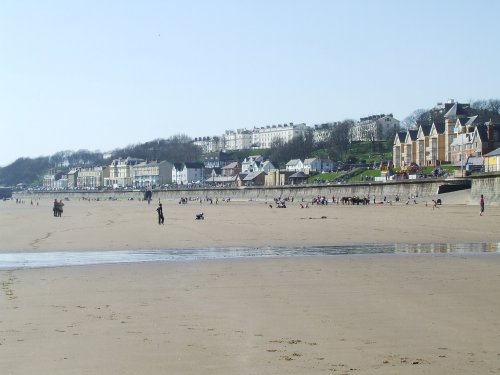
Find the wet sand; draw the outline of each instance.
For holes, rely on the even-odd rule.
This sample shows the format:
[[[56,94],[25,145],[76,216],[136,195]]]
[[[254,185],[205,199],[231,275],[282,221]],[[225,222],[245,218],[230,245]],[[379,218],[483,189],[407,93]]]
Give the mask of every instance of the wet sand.
[[[0,374],[138,374],[422,374],[467,374],[497,373],[500,369],[500,257],[496,254],[439,254],[417,255],[401,254],[230,260],[31,269],[0,271]],[[328,245],[352,243],[431,242],[498,242],[498,208],[486,208],[486,216],[480,217],[476,206],[444,206],[434,211],[423,203],[415,205],[353,207],[331,206],[301,209],[295,204],[286,209],[270,208],[262,202],[233,202],[223,205],[165,203],[166,223],[160,227],[156,221],[155,205],[148,206],[143,202],[71,202],[66,202],[63,218],[51,217],[50,202],[40,202],[39,206],[2,201],[0,208],[0,251],[103,250],[146,248],[186,248],[207,246]],[[206,221],[194,221],[196,211],[205,211]]]

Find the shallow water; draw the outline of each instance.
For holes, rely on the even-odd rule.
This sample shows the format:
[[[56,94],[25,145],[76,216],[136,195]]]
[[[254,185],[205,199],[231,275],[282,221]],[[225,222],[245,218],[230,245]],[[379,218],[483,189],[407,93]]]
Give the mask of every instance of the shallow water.
[[[391,244],[369,245],[335,246],[307,247],[286,248],[274,247],[248,248],[225,248],[185,249],[106,251],[72,252],[56,252],[0,253],[0,269],[8,269],[90,265],[123,263],[192,261],[201,260],[270,257],[317,256],[349,255],[360,254],[401,254],[422,253],[426,254],[439,253],[500,253],[500,243],[469,243],[467,244]]]

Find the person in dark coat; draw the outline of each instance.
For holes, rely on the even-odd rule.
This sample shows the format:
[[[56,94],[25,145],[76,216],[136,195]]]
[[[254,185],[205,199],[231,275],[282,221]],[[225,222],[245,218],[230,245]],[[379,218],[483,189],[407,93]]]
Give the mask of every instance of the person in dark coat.
[[[157,209],[156,210],[158,214],[158,224],[164,224],[164,217],[163,212],[162,205],[160,202],[159,205]]]

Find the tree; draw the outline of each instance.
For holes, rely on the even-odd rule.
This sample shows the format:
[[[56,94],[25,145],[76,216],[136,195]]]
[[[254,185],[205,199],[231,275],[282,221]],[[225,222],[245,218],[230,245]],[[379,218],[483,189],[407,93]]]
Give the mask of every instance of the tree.
[[[343,121],[334,125],[330,134],[330,138],[328,142],[328,148],[330,152],[331,157],[338,160],[342,158],[343,154],[348,150],[351,142],[351,131],[355,123],[355,121],[351,119],[347,119]]]
[[[498,114],[500,113],[500,100],[498,99],[490,99],[488,102],[488,107],[487,109]]]
[[[407,130],[414,126],[418,123],[422,116],[428,112],[428,110],[420,108],[415,110],[409,115],[400,122],[400,125],[401,129]]]

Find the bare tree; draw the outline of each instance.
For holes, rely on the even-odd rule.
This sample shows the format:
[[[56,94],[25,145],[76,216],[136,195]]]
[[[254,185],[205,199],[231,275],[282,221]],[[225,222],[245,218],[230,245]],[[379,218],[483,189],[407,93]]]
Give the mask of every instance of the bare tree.
[[[409,115],[400,122],[400,128],[406,130],[411,128],[415,126],[420,121],[421,121],[422,116],[426,114],[428,110],[420,108],[415,110]]]
[[[488,104],[487,109],[498,114],[499,112],[500,114],[500,100],[498,99],[490,99],[488,102]]]

